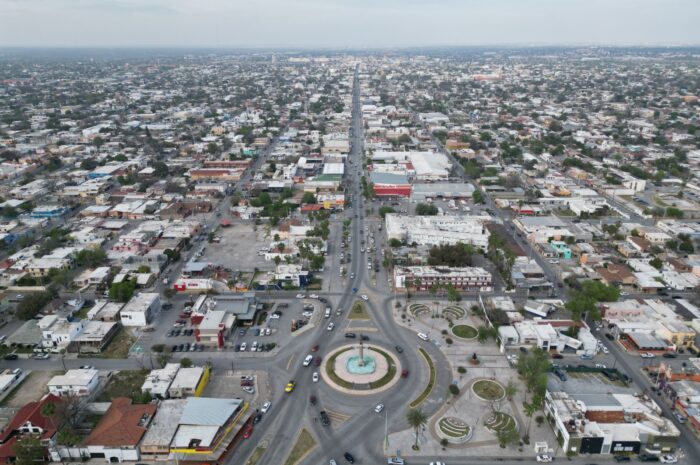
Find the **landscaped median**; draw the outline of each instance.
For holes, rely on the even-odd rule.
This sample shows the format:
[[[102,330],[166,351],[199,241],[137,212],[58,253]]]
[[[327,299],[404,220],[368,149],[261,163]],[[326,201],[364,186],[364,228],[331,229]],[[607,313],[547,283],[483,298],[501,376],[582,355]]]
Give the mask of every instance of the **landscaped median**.
[[[435,383],[436,375],[435,367],[433,361],[425,350],[419,347],[419,351],[425,360],[428,365],[430,373],[429,382],[419,396],[410,403],[409,406],[411,409],[415,408],[423,402],[431,393]]]
[[[304,428],[299,435],[287,459],[284,463],[284,465],[295,465],[298,463],[310,453],[316,445],[316,441],[312,435]]]

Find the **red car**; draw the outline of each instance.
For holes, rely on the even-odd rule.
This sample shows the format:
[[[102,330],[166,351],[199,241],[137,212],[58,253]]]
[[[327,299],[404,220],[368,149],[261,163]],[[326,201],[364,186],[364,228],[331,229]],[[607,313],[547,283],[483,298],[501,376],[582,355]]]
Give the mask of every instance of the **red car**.
[[[313,346],[312,345],[311,351],[314,352],[318,351],[319,347],[319,345],[317,344]]]
[[[321,356],[316,356],[314,360],[314,366],[320,366],[322,360]]]
[[[409,370],[402,370],[401,375],[402,378],[407,378],[409,375]]]
[[[252,426],[249,426],[244,432],[243,438],[246,439],[250,438],[254,430]]]

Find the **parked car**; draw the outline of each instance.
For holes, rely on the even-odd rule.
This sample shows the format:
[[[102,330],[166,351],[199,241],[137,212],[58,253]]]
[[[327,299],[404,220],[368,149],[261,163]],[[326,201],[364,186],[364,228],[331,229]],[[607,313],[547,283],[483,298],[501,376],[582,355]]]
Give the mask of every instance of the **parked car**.
[[[16,360],[19,358],[17,354],[13,353],[9,354],[7,354],[2,358],[5,360]]]
[[[350,333],[345,333],[345,337],[348,338],[352,338],[352,339],[356,338],[356,334],[354,333],[352,333],[348,332]]]
[[[271,407],[271,403],[270,401],[266,401],[262,406],[261,408],[261,412],[263,413],[267,413]]]
[[[638,459],[643,462],[659,462],[660,458],[656,455],[643,453],[644,454],[639,454]]]
[[[425,333],[419,332],[417,334],[418,338],[424,341],[428,341],[429,338],[428,337]]]
[[[353,455],[348,452],[345,452],[344,455],[345,460],[350,463],[353,464],[355,463],[355,459]]]
[[[671,463],[669,464],[677,463],[678,461],[677,457],[670,455],[664,455],[660,457],[660,461],[663,463]]]
[[[537,455],[536,460],[541,463],[547,463],[552,462],[553,458],[550,456],[546,454],[539,454],[541,455]]]
[[[630,462],[631,460],[632,459],[628,456],[619,455],[615,455],[614,458],[615,461],[619,463],[624,462]]]

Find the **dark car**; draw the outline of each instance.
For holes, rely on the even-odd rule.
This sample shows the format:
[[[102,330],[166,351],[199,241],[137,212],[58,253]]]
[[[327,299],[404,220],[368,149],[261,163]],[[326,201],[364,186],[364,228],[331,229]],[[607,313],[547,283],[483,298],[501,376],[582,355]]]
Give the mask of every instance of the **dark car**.
[[[354,456],[348,452],[345,452],[344,455],[345,460],[350,463],[353,464],[355,461]]]
[[[677,358],[677,354],[673,353],[664,353],[662,356],[662,357],[667,358]]]
[[[403,348],[401,346],[397,345],[396,347],[395,345],[395,348],[398,353],[402,353],[403,352]]]
[[[523,354],[527,354],[528,352],[527,348],[523,347],[520,347],[520,352],[525,353]]]
[[[356,334],[354,333],[345,333],[345,337],[348,338],[354,338],[352,339],[356,338]]]
[[[556,359],[563,359],[563,355],[562,355],[558,353],[555,353],[551,355],[551,358]]]
[[[330,424],[330,419],[325,410],[318,413],[320,414],[321,422],[323,426],[329,426]]]
[[[314,359],[314,363],[313,361],[314,366],[318,366],[317,367],[321,365],[322,358],[320,356],[316,356]]]
[[[613,335],[609,333],[605,333],[605,337],[610,340],[613,341],[615,339]]]
[[[658,462],[661,460],[658,456],[650,454],[639,454],[638,459],[643,462]]]
[[[178,351],[182,351],[181,352],[185,350],[185,344],[180,344],[178,347]]]
[[[239,334],[240,336],[244,336],[246,333],[246,329],[244,328],[239,330]]]
[[[401,375],[402,378],[407,378],[409,375],[409,370],[402,370]]]
[[[253,424],[256,424],[260,422],[262,418],[262,414],[258,413],[253,419]]]
[[[174,346],[173,344],[171,351],[173,352],[177,352],[179,351],[179,347],[176,343]]]
[[[16,360],[18,359],[18,355],[13,353],[11,354],[7,354],[3,357],[5,361],[6,360]]]
[[[361,340],[364,341],[368,341],[370,339],[369,336],[363,335],[361,335]]]
[[[241,347],[241,345],[240,344],[236,344],[235,347],[235,352],[239,352]]]
[[[614,459],[617,462],[630,462],[631,460],[632,459],[628,456],[616,455],[615,454]]]

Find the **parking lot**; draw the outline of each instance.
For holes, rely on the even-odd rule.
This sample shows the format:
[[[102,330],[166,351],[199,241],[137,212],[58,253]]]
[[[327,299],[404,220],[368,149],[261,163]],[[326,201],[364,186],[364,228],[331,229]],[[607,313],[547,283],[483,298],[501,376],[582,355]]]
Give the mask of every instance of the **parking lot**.
[[[271,399],[270,379],[267,373],[263,371],[234,370],[233,371],[217,372],[216,376],[212,376],[204,390],[203,397],[226,398],[240,398],[245,400],[255,409],[259,409],[263,403]]]
[[[263,271],[273,271],[276,265],[271,261],[265,261],[263,256],[259,255],[259,249],[269,245],[274,238],[266,237],[266,230],[263,226],[257,227],[251,223],[244,223],[236,221],[234,225],[227,228],[220,228],[216,231],[216,235],[222,237],[219,243],[210,244],[204,241],[205,252],[198,260],[215,264],[232,270],[241,272],[252,271],[256,268]]]

